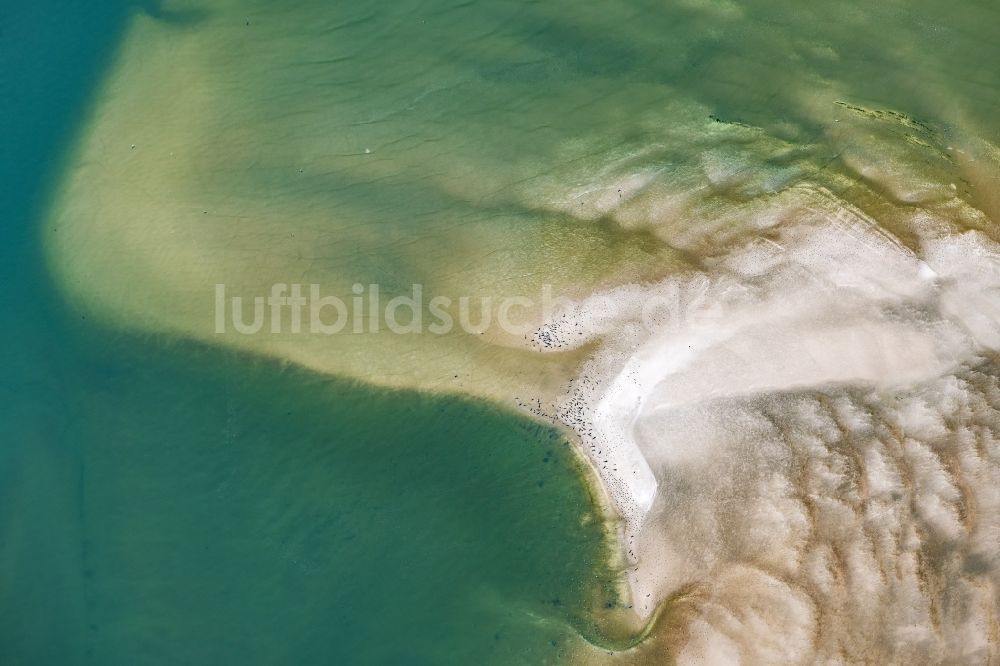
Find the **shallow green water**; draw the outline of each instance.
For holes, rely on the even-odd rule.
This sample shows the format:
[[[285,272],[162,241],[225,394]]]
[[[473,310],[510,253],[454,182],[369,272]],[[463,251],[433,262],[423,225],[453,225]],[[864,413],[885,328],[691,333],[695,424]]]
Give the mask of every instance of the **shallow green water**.
[[[44,272],[36,236],[53,176],[118,37],[127,9],[110,3],[97,13],[90,4],[47,3],[18,10],[4,30],[2,88],[21,91],[18,99],[4,95],[4,175],[2,351],[0,397],[0,664],[148,664],[533,663],[560,658],[577,631],[591,633],[587,611],[604,585],[604,545],[596,519],[580,524],[593,508],[566,444],[555,433],[478,403],[384,392],[287,368],[281,365],[153,337],[128,337],[100,328],[62,302]]]
[[[4,650],[27,663],[518,663],[562,655],[575,621],[585,631],[589,595],[603,583],[592,571],[601,553],[596,526],[580,527],[580,514],[589,505],[564,442],[551,432],[464,401],[425,398],[413,393],[387,394],[235,356],[112,338],[108,354],[80,349],[58,392],[34,398],[51,400],[48,433],[20,443],[4,509],[8,522]],[[94,346],[109,339],[84,336]]]

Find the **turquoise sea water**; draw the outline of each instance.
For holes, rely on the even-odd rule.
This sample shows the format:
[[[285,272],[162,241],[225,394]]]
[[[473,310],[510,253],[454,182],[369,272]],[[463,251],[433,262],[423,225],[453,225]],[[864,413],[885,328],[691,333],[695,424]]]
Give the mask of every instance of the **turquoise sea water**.
[[[130,337],[102,329],[60,300],[42,267],[37,229],[61,161],[115,47],[128,12],[140,10],[119,3],[41,2],[2,9],[0,100],[3,120],[0,337],[0,664],[403,664],[538,663],[563,657],[576,630],[591,634],[587,609],[606,584],[600,528],[573,457],[556,433],[473,402],[384,392],[247,357],[157,337]]]

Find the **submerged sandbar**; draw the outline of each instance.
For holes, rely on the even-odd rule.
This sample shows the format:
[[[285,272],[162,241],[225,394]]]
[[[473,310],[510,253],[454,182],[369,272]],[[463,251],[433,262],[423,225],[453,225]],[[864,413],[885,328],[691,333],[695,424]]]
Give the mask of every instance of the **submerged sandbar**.
[[[947,10],[925,1],[914,11],[962,38],[930,40],[927,26],[877,7],[784,8],[763,3],[686,4],[670,9],[627,3],[413,7],[297,5],[294,11],[262,3],[206,1],[167,4],[184,22],[138,14],[68,170],[44,239],[58,284],[76,305],[117,327],[168,334],[281,358],[319,371],[382,385],[488,397],[573,427],[620,523],[621,563],[637,625],[663,607],[672,656],[773,662],[903,659],[916,650],[939,656],[995,656],[997,647],[986,627],[995,625],[996,550],[984,545],[997,519],[992,356],[998,345],[996,197],[995,107],[997,82],[947,75],[971,64],[948,43],[968,42],[994,52],[989,9]],[[419,282],[429,294],[499,298],[539,293],[547,285],[570,302],[552,317],[528,308],[529,334],[454,331],[446,335],[216,334],[212,310],[215,284],[252,299],[278,283],[320,284],[349,303],[354,284],[378,284],[389,298]],[[972,573],[961,562],[990,562]]]

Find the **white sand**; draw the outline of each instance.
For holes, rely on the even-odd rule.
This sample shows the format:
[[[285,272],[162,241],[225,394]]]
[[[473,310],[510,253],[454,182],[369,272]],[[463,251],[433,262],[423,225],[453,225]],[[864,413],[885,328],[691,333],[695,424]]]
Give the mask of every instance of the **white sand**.
[[[1000,478],[1000,447],[992,436],[969,449],[962,419],[993,421],[1000,405],[980,400],[996,390],[996,377],[974,379],[984,359],[1000,342],[1000,247],[979,233],[941,234],[941,226],[914,220],[925,235],[918,252],[909,250],[856,209],[822,189],[795,187],[773,200],[764,216],[782,222],[766,240],[752,233],[713,259],[708,271],[677,276],[656,285],[623,287],[582,301],[544,328],[552,335],[592,324],[578,339],[601,343],[563,403],[563,420],[577,430],[624,523],[623,542],[635,611],[647,618],[664,599],[690,584],[706,590],[679,660],[698,664],[747,659],[753,663],[783,663],[845,655],[872,660],[929,648],[932,654],[980,655],[995,648],[980,628],[997,623],[997,609],[988,602],[1000,577],[997,567],[974,575],[960,568],[1000,526],[996,488]],[[928,585],[938,585],[965,608],[943,620],[917,609],[942,603]],[[649,327],[640,325],[643,303],[659,302]],[[857,603],[881,623],[877,628],[856,621]],[[958,559],[929,559],[944,542]],[[970,503],[981,507],[977,522],[969,522]],[[955,641],[961,631],[976,639],[966,644]],[[883,645],[891,637],[907,644]]]

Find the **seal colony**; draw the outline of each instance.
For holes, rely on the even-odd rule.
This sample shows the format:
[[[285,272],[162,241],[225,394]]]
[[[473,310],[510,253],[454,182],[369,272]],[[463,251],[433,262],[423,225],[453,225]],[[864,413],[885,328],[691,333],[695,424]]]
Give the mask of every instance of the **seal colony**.
[[[507,404],[570,428],[607,497],[626,591],[614,617],[644,640],[579,650],[580,662],[807,663],[990,661],[1000,656],[1000,463],[997,349],[1000,345],[1000,149],[995,117],[1000,82],[954,45],[976,43],[977,63],[995,52],[995,9],[946,10],[933,2],[916,2],[910,15],[870,6],[791,8],[772,3],[550,3],[542,6],[338,7],[307,1],[285,11],[268,2],[170,2],[158,18],[138,14],[65,177],[45,234],[52,272],[68,300],[113,325],[241,349],[375,384],[472,395]],[[533,332],[402,336],[382,332],[355,336],[215,335],[212,286],[250,295],[291,282],[319,282],[349,299],[352,283],[379,283],[388,295],[418,281],[428,293],[493,296],[537,293],[547,284],[566,301],[554,314],[529,309]]]

